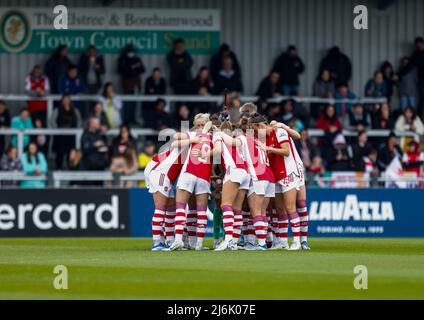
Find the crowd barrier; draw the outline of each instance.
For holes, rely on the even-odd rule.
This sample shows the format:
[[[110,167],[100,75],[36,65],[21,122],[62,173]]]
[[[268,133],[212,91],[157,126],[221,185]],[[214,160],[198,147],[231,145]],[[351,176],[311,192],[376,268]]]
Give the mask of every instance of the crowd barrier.
[[[0,237],[151,237],[151,219],[154,208],[152,198],[146,189],[139,188],[129,189],[84,189],[0,190]],[[310,221],[309,227],[310,237],[424,237],[424,218],[417,206],[418,199],[424,196],[424,189],[309,189],[308,194],[308,206]],[[211,215],[209,214],[208,230],[211,230]]]

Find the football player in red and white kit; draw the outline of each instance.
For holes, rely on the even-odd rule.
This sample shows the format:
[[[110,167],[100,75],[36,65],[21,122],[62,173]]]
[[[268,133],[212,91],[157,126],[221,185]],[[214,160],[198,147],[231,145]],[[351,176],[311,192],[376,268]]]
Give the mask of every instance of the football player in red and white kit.
[[[223,222],[225,234],[225,239],[214,251],[237,250],[237,243],[241,234],[243,222],[242,208],[244,199],[250,186],[250,178],[246,161],[247,146],[247,142],[246,138],[242,132],[237,137],[233,138],[233,125],[228,121],[224,121],[219,128],[222,131],[214,132],[214,147],[221,156],[221,163],[225,172],[221,196],[221,207],[223,214]]]
[[[268,224],[266,214],[267,208],[271,198],[275,196],[275,179],[271,169],[267,153],[259,146],[260,139],[265,140],[264,128],[267,128],[267,123],[265,118],[259,114],[253,114],[248,120],[249,125],[253,130],[253,135],[251,130],[247,130],[246,137],[248,146],[247,159],[246,158],[251,178],[251,184],[248,193],[248,202],[253,220],[253,226],[258,243],[254,248],[252,243],[246,243],[245,250],[267,250],[266,242],[267,228]],[[240,123],[243,127],[244,118],[242,118]]]
[[[293,140],[285,129],[281,128],[276,128],[272,126],[267,126],[267,144],[259,143],[259,147],[263,150],[269,153],[269,157],[272,165],[272,170],[276,179],[275,204],[277,211],[281,216],[287,213],[293,233],[293,244],[287,249],[292,250],[298,250],[301,248],[300,239],[300,220],[296,208],[296,203],[297,193],[300,189],[302,174],[298,165],[300,158],[294,146]],[[287,248],[288,244],[284,240],[286,233],[280,237],[281,242],[275,247]]]
[[[199,152],[209,152],[212,148],[212,136],[209,132],[212,126],[209,120],[209,114],[197,114],[194,120],[194,130],[186,134],[177,135],[174,137],[182,143],[186,142],[191,139],[200,138],[201,142],[191,144],[189,147],[188,155],[181,169],[181,172],[177,184],[176,206],[175,229],[175,239],[169,250],[180,250],[184,248],[183,237],[184,227],[186,223],[186,207],[191,195],[196,195],[197,221],[197,226],[196,230],[197,236],[197,244],[191,243],[190,246],[192,249],[203,250],[203,242],[206,230],[207,218],[207,203],[210,190],[210,181],[212,166],[212,159],[206,159],[201,157]]]

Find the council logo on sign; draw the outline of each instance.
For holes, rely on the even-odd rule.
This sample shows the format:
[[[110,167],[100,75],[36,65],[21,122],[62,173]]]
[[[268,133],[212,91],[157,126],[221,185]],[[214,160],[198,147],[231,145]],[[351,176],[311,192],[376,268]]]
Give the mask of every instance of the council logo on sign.
[[[8,51],[13,53],[20,52],[24,50],[28,44],[31,37],[31,30],[29,20],[25,14],[18,10],[10,10],[0,17],[0,42],[3,47]]]

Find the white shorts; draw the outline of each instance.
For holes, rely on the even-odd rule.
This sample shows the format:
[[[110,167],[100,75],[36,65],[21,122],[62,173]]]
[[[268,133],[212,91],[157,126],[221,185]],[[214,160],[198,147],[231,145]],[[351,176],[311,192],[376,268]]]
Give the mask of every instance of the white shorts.
[[[251,183],[248,193],[248,197],[250,197],[254,192],[256,195],[260,195],[263,196],[267,198],[273,198],[275,195],[275,184],[271,182],[264,180],[256,181],[252,180]]]
[[[250,186],[250,176],[247,172],[246,170],[238,168],[229,168],[226,172],[226,173],[224,177],[223,184],[224,184],[228,181],[230,181],[234,183],[238,183],[240,185],[239,189],[245,190],[249,190]]]
[[[165,197],[172,198],[174,197],[173,186],[166,173],[159,171],[152,170],[149,174],[149,193],[154,193],[159,192],[165,196]]]
[[[210,182],[203,179],[197,177],[189,173],[185,172],[179,176],[179,178],[177,184],[177,189],[185,190],[186,191],[192,194],[198,195],[201,194],[209,194],[210,192]]]
[[[295,188],[298,192],[300,190],[301,184],[301,178],[293,173],[286,177],[286,178],[279,181],[275,184],[275,193],[284,193],[289,191]]]
[[[147,165],[144,170],[145,182],[146,186],[149,190],[150,186],[149,176],[153,168],[157,163],[158,162],[151,160]]]

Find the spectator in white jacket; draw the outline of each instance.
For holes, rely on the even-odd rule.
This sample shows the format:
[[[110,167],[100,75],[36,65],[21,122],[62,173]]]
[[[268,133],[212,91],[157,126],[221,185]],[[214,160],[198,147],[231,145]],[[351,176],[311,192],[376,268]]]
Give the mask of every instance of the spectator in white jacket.
[[[395,124],[395,130],[398,131],[409,131],[417,133],[420,135],[424,135],[424,126],[420,118],[417,116],[416,111],[414,108],[409,106],[404,109],[404,114],[400,115]]]
[[[122,107],[122,101],[119,95],[117,95],[115,91],[111,82],[105,84],[102,95],[99,99],[99,101],[102,105],[104,112],[105,112],[111,128],[115,128],[119,127],[122,123],[121,113]]]

